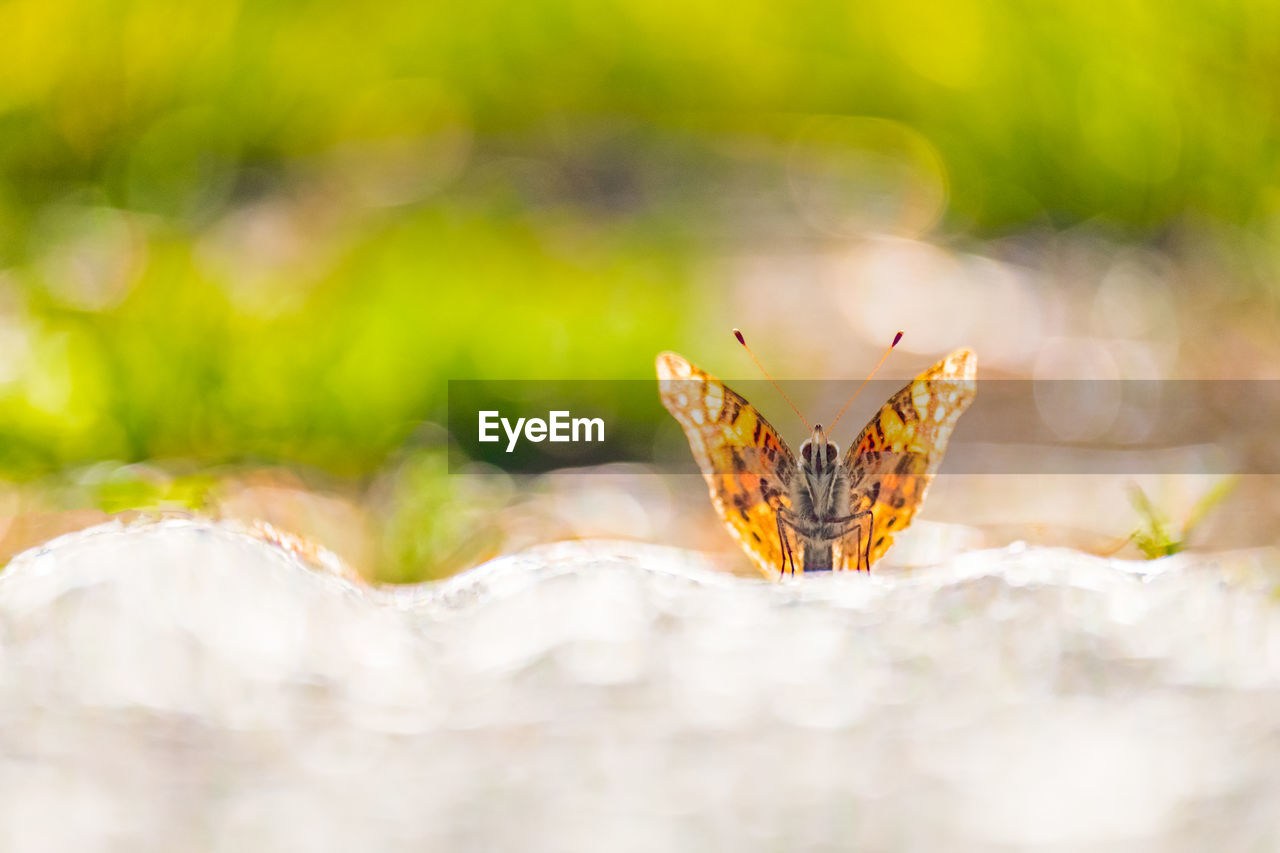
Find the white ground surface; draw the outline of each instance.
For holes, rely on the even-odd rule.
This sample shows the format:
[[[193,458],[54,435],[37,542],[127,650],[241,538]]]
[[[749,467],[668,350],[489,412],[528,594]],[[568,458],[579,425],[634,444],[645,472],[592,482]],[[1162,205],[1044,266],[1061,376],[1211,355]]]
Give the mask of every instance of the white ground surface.
[[[62,538],[16,558],[0,576],[0,848],[7,850],[238,851],[466,850],[499,851],[922,850],[1239,850],[1280,848],[1280,559],[1273,551],[1181,556],[1151,563],[1108,561],[1063,550],[1014,548],[965,553],[933,568],[769,584],[715,574],[689,552],[617,543],[569,543],[501,559],[443,583],[391,591],[366,589],[307,567],[290,553],[223,527],[191,520],[127,527],[109,525]]]

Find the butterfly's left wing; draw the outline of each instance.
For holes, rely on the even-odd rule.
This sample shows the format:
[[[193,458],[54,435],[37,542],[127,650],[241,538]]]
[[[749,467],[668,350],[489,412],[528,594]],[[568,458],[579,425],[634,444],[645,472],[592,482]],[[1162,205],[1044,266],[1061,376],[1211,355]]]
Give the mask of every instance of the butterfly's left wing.
[[[728,529],[765,576],[777,580],[784,557],[784,548],[789,548],[798,564],[803,564],[802,546],[788,533],[784,544],[777,518],[777,506],[790,507],[790,483],[797,466],[789,448],[760,412],[732,389],[673,352],[659,354],[656,365],[662,402],[683,428],[707,484],[714,507]]]
[[[871,522],[855,528],[837,544],[833,555],[835,568],[867,569],[889,549],[894,535],[909,526],[939,466],[956,421],[976,396],[977,357],[971,350],[963,349],[953,352],[894,394],[852,443],[842,462],[851,482],[851,505],[854,512],[871,510]]]

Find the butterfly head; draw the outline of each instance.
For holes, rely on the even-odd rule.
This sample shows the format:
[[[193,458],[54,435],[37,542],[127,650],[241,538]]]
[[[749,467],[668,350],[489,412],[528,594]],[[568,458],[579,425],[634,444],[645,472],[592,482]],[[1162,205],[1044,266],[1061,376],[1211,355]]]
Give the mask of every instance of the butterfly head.
[[[802,467],[814,474],[821,475],[826,471],[835,467],[839,449],[835,443],[828,440],[821,424],[814,426],[810,439],[804,442],[801,447]]]
[[[800,465],[809,503],[820,516],[828,514],[838,491],[837,484],[841,477],[840,467],[838,461],[839,449],[835,442],[829,441],[821,425],[816,425],[812,431],[811,438],[803,443],[800,449]]]

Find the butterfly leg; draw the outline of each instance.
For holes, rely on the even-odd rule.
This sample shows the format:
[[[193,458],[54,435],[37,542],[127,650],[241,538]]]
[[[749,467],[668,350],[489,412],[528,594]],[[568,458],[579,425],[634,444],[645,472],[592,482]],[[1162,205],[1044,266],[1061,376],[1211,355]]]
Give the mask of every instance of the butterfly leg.
[[[795,570],[795,560],[788,536],[784,527],[784,513],[786,512],[781,506],[776,509],[776,515],[777,529],[782,551],[782,564],[780,572],[782,575],[786,575],[787,565],[790,561],[791,571],[794,578]],[[791,526],[789,520],[786,525]]]
[[[843,517],[824,520],[825,524],[835,524],[848,525],[844,535],[853,530],[857,532],[855,571],[870,571],[871,523],[873,519],[873,512],[869,508],[860,510]],[[866,527],[866,536],[862,535],[864,526]]]
[[[863,516],[866,520],[865,529],[865,537],[863,536],[864,528],[861,517],[857,522],[859,535],[858,542],[860,549],[858,560],[860,564],[859,569],[870,573],[870,549],[872,542],[872,531],[873,517],[870,510],[865,510]]]
[[[857,569],[870,573],[870,550],[872,542],[873,525],[874,519],[871,511],[867,509],[857,521],[859,553]]]

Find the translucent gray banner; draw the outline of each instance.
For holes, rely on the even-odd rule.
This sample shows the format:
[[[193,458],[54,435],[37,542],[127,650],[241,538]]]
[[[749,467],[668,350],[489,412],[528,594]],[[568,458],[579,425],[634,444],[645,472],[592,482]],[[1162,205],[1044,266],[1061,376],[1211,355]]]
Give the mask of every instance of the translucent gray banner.
[[[1183,473],[1206,474],[1280,474],[1280,380],[984,380],[976,382],[976,400],[957,422],[939,472],[943,474],[1116,474]],[[642,463],[661,473],[698,473],[679,423],[662,406],[656,380],[583,380],[559,381],[456,380],[449,382],[448,428],[462,459],[484,462],[508,472],[527,473],[616,462]],[[729,381],[731,389],[753,403],[796,454],[809,431],[772,386],[761,380]],[[779,385],[810,422],[827,426],[859,382],[789,381]],[[846,449],[885,401],[905,385],[902,379],[871,381],[829,436]],[[700,383],[689,380],[688,399],[699,399]],[[749,450],[753,437],[739,436],[733,439]],[[463,470],[457,459],[451,469]]]

